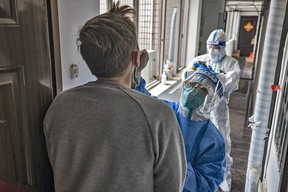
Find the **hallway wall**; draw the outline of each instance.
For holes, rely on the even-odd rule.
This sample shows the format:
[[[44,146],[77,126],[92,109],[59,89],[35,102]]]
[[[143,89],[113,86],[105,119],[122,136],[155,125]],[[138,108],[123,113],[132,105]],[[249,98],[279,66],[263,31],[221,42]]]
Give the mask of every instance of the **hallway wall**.
[[[272,125],[270,127],[270,121],[271,113],[274,107],[271,105],[275,105],[273,98],[274,94],[271,90],[270,85],[277,84],[281,84],[281,80],[277,83],[275,77],[278,77],[280,72],[285,70],[278,70],[278,64],[279,51],[283,48],[281,44],[282,40],[283,24],[284,18],[287,13],[286,5],[288,1],[284,0],[272,0],[270,5],[265,38],[264,43],[263,55],[259,55],[262,57],[261,66],[259,73],[259,79],[258,83],[254,113],[255,114],[254,121],[256,122],[260,122],[253,130],[251,140],[251,146],[249,154],[249,160],[247,172],[247,175],[252,174],[256,176],[252,177],[246,176],[251,179],[246,182],[246,189],[252,189],[252,183],[259,180],[257,178],[262,176],[260,171],[264,171],[264,176],[267,180],[267,184],[269,188],[269,191],[279,191],[279,175],[281,178],[281,167],[279,173],[277,170],[283,159],[274,152],[274,146],[277,146],[277,153],[282,152],[281,149],[275,139],[273,133],[277,127],[282,128],[281,125],[282,121],[278,124],[276,119],[278,115],[274,115],[277,110],[277,106],[276,105],[272,122],[277,123],[276,127]],[[269,142],[266,150],[264,141],[262,140],[269,135]],[[267,157],[265,167],[263,167],[263,158]],[[283,86],[277,93],[277,96],[281,91]],[[281,107],[285,105],[286,104],[281,104]],[[279,135],[274,135],[280,138]],[[281,132],[277,131],[278,133],[282,134]],[[267,164],[269,165],[267,170]],[[272,130],[267,130],[267,128]]]
[[[275,146],[273,141],[273,144],[271,146],[271,150],[269,156],[270,156],[269,161],[267,168],[267,172],[266,181],[267,191],[270,192],[275,191],[279,186],[280,178],[279,173],[279,169],[277,163],[277,155]]]
[[[202,5],[201,24],[200,34],[199,45],[199,54],[197,55],[205,54],[206,52],[206,42],[209,36],[212,31],[218,28],[218,23],[219,13],[223,13],[225,9],[225,0],[205,0]]]
[[[87,20],[99,14],[100,6],[99,0],[87,0],[83,1],[75,0],[58,0],[59,27],[60,38],[61,56],[62,78],[63,86],[63,90],[64,90],[83,84],[87,82],[96,79],[91,73],[86,64],[82,58],[79,51],[77,49],[77,43],[78,33],[81,28]],[[77,78],[71,79],[71,73],[70,68],[71,64],[77,64],[79,67],[79,77]]]
[[[287,122],[287,118],[282,119],[283,115],[285,116],[287,115],[282,112],[286,112],[285,104],[286,104],[285,99],[285,94],[287,98],[287,79],[288,49],[287,51],[288,45],[288,38],[286,33],[286,38],[282,61],[281,68],[281,72],[279,76],[279,84],[281,88],[278,92],[277,97],[275,103],[275,109],[271,128],[271,132],[269,140],[267,153],[266,158],[266,164],[264,170],[264,176],[267,181],[266,186],[267,184],[268,191],[273,191],[278,188],[280,189],[280,186],[278,186],[281,180],[281,173],[284,168],[281,162],[286,160],[282,157],[277,157],[280,152],[279,145],[280,142],[275,138],[279,137],[278,133],[280,128],[285,136],[285,128],[281,122]],[[287,137],[283,139],[286,140]],[[279,169],[280,166],[280,171]]]
[[[201,14],[202,0],[191,0],[189,6],[189,10],[187,34],[188,34],[187,39],[186,58],[185,66],[188,66],[189,62],[193,59],[198,55],[199,41],[200,24],[201,18]]]

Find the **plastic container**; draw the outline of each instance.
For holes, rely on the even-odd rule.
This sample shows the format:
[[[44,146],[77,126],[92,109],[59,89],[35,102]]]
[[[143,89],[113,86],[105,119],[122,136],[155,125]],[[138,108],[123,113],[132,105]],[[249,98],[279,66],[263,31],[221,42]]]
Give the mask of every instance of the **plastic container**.
[[[161,83],[164,85],[166,85],[167,76],[165,70],[162,74],[161,79]]]

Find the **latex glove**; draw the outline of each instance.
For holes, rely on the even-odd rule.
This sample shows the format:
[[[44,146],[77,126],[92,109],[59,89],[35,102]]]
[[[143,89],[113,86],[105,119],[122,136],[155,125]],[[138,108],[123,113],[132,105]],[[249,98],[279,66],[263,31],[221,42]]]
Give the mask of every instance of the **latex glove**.
[[[216,75],[215,71],[213,70],[211,66],[207,66],[206,64],[201,64],[201,66],[200,64],[198,68],[204,70],[208,71]]]
[[[192,70],[194,71],[201,65],[200,61],[195,61],[192,66]]]
[[[133,89],[140,84],[141,80],[141,72],[147,65],[149,59],[149,55],[146,49],[144,49],[140,51],[140,64],[135,70],[133,76],[132,83],[132,87]]]
[[[203,67],[201,68],[206,67],[207,69],[206,63],[207,62],[203,61],[195,60],[197,61],[193,61],[192,66],[190,63],[189,65],[184,71],[182,74],[182,81],[186,81],[184,80],[186,79],[192,75],[199,67]]]

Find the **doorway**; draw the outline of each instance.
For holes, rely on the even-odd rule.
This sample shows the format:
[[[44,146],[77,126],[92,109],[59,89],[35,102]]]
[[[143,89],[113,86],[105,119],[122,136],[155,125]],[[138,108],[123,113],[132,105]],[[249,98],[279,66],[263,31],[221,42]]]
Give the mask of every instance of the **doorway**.
[[[253,55],[253,50],[255,42],[255,36],[257,28],[257,24],[258,16],[241,16],[240,23],[239,33],[238,50],[240,50],[240,56],[247,57],[249,57],[252,53]]]
[[[48,159],[42,125],[43,120],[45,113],[53,99],[53,74],[52,69],[53,63],[51,58],[49,30],[48,2],[45,0],[0,0],[0,40],[1,44],[0,49],[0,187],[1,191],[32,191],[32,190],[44,192],[54,190],[52,172]]]

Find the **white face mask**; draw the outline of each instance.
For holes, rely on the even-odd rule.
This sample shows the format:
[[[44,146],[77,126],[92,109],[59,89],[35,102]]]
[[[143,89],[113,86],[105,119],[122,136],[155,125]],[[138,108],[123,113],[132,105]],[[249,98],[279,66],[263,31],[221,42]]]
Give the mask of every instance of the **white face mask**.
[[[208,52],[210,57],[211,57],[212,61],[216,62],[220,62],[226,55],[225,47],[221,47],[218,49],[212,48],[208,48]]]
[[[218,49],[213,49],[211,48],[207,51],[209,51],[209,54],[211,58],[214,62],[220,62],[225,55],[225,52],[224,55],[222,51]]]

